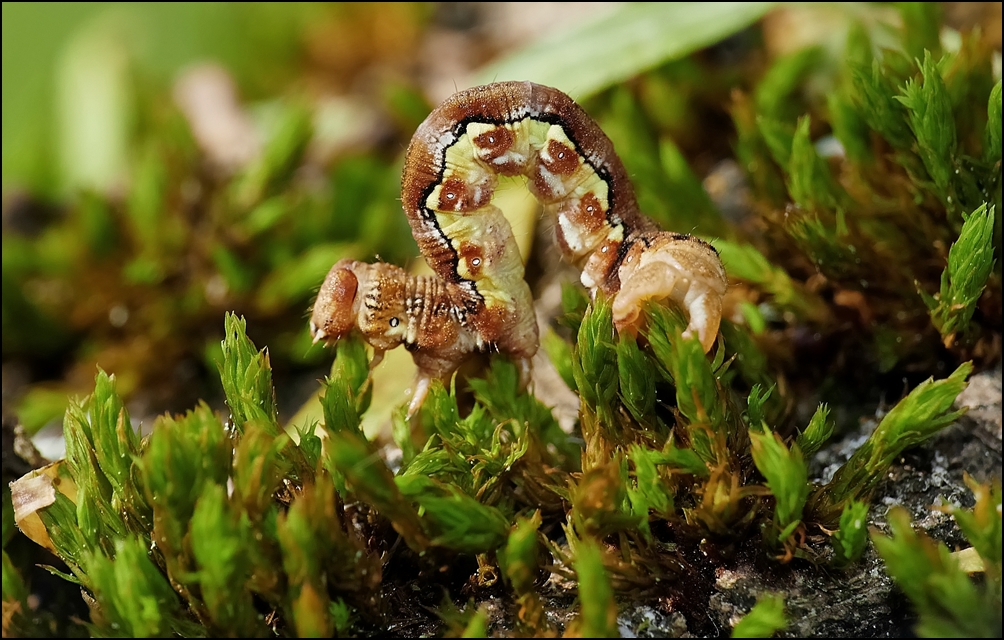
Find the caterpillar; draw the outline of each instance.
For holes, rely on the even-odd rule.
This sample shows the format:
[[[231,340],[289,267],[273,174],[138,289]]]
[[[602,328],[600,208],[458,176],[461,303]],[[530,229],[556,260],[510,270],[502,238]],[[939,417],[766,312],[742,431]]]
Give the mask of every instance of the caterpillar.
[[[420,372],[411,408],[418,410],[430,379],[453,371],[470,351],[492,348],[519,360],[526,381],[539,340],[532,298],[511,228],[492,200],[499,176],[525,176],[529,190],[556,219],[556,238],[564,257],[581,269],[580,281],[595,295],[599,290],[612,299],[614,323],[619,332],[637,332],[642,322],[641,304],[649,298],[670,298],[690,314],[685,337],[697,336],[706,352],[715,344],[728,277],[713,246],[691,235],[663,231],[641,213],[625,169],[606,134],[571,98],[556,89],[527,82],[499,82],[458,92],[433,111],[418,128],[407,149],[401,189],[403,207],[419,249],[439,280],[433,284],[388,265],[334,267],[318,296],[310,326],[316,341],[336,339],[354,325],[378,352],[402,342],[411,350]],[[378,313],[365,315],[357,300],[360,291],[365,299],[399,313],[403,305],[408,308],[408,333],[388,320],[377,326]],[[428,339],[423,332],[448,330],[444,341]],[[354,299],[347,295],[349,272],[358,283]],[[434,321],[418,317],[438,309]],[[329,333],[328,325],[342,332]]]

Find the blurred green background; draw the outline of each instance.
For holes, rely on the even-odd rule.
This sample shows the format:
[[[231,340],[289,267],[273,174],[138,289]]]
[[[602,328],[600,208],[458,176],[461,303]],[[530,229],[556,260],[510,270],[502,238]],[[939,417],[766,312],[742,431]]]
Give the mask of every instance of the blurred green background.
[[[147,81],[167,86],[182,67],[200,60],[219,60],[234,76],[247,97],[256,98],[272,94],[295,80],[287,72],[301,54],[303,28],[330,8],[304,3],[282,4],[260,3],[14,3],[3,3],[3,192],[20,187],[51,197],[68,192],[80,167],[66,166],[66,138],[75,119],[84,117],[83,109],[105,106],[121,119],[101,124],[129,129],[129,106],[114,101],[128,102],[132,89],[127,74],[137,70]],[[85,97],[76,85],[81,74],[94,83],[89,87],[95,94],[102,88],[118,95],[106,95],[102,105],[93,103],[101,97]],[[110,141],[125,141],[122,131],[104,130]],[[90,149],[98,156],[104,157],[125,151]],[[85,127],[99,123],[79,123]],[[97,120],[102,114],[89,114]]]
[[[410,64],[421,31],[433,22],[437,7],[422,4],[266,3],[4,3],[3,8],[3,327],[5,416],[14,411],[31,432],[59,416],[67,394],[85,391],[96,365],[118,374],[125,392],[147,410],[180,409],[198,397],[219,396],[214,372],[224,310],[237,309],[256,318],[257,337],[270,343],[280,370],[323,371],[324,352],[310,349],[303,316],[318,283],[333,262],[346,255],[370,258],[376,253],[404,263],[416,254],[397,201],[398,154],[429,107],[414,79],[417,65]]]

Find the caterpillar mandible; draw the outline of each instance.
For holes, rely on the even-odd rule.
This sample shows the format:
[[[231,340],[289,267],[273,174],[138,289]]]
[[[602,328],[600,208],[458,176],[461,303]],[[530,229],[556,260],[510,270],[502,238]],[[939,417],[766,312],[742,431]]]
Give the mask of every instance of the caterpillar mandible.
[[[618,331],[638,331],[642,303],[649,298],[669,298],[687,310],[690,321],[684,336],[696,335],[707,352],[715,342],[728,278],[713,246],[690,235],[662,231],[640,211],[625,169],[605,133],[571,98],[556,89],[527,82],[500,82],[458,92],[433,111],[417,129],[407,150],[402,182],[402,203],[417,244],[440,281],[434,285],[385,264],[333,268],[319,294],[310,326],[316,341],[337,339],[346,329],[358,328],[378,353],[401,342],[411,350],[420,373],[409,414],[420,406],[430,379],[452,372],[471,351],[494,348],[521,361],[525,383],[539,339],[530,290],[523,278],[524,268],[507,220],[491,201],[500,176],[525,176],[529,190],[544,205],[545,215],[555,215],[557,240],[565,257],[581,268],[581,282],[594,294],[600,290],[612,298],[614,321]],[[409,315],[415,339],[397,340],[402,331],[387,320],[378,326],[356,306],[344,308],[346,286],[336,285],[352,273],[364,298],[394,309],[411,301],[417,315]],[[447,324],[453,340],[422,340],[427,326],[442,332]],[[421,304],[407,291],[422,289]],[[419,318],[438,309],[435,321]],[[325,329],[332,321],[342,332]]]

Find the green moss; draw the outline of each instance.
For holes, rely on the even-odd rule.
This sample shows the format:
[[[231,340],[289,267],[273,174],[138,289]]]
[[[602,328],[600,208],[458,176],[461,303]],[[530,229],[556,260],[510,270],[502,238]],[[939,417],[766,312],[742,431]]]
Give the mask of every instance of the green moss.
[[[793,530],[804,525],[803,505],[813,489],[809,513],[819,515],[868,494],[903,447],[919,442],[958,415],[948,410],[970,369],[962,367],[946,381],[925,383],[890,411],[877,430],[827,486],[811,488],[800,447],[771,432],[762,408],[770,395],[753,389],[745,415],[737,414],[731,390],[720,382],[727,369],[719,357],[708,361],[693,340],[683,340],[678,316],[654,306],[648,310],[654,322],[645,339],[655,353],[585,340],[610,320],[608,307],[603,303],[585,313],[575,354],[580,385],[589,381],[587,371],[610,377],[613,392],[594,386],[607,414],[592,416],[593,438],[608,456],[589,458],[584,474],[575,474],[575,459],[559,454],[572,443],[535,399],[518,391],[514,365],[498,359],[483,381],[474,382],[476,405],[462,419],[454,393],[435,385],[423,410],[429,436],[409,463],[393,473],[358,427],[369,400],[368,365],[361,342],[342,341],[323,396],[325,442],[301,431],[299,445],[276,427],[268,357],[246,338],[241,320],[228,316],[221,368],[235,427],[230,433],[204,405],[183,417],[158,419],[150,436],[140,442],[108,375],[99,374],[94,395],[67,413],[68,473],[77,490],[72,500],[62,494],[41,513],[57,550],[106,613],[91,624],[119,624],[137,634],[154,634],[192,624],[256,635],[264,623],[255,598],[271,603],[299,633],[331,632],[333,602],[359,607],[376,598],[381,583],[373,549],[346,522],[338,504],[366,504],[371,522],[384,522],[400,534],[419,560],[431,550],[448,555],[497,554],[525,614],[520,618],[528,631],[547,627],[530,585],[538,564],[535,533],[543,522],[567,522],[569,560],[579,576],[583,634],[614,634],[609,574],[618,581],[640,582],[677,569],[672,555],[654,554],[652,523],[684,524],[715,537],[741,535],[745,525],[760,521],[770,543],[800,554]],[[657,372],[653,388],[677,388],[672,429],[622,398],[637,391],[642,366]],[[134,561],[145,608],[121,605],[110,581]],[[843,562],[860,553],[860,531],[846,522],[857,506],[845,512],[837,538]],[[826,412],[821,407],[800,440],[817,448],[828,435]],[[594,541],[613,540],[627,562],[612,562]],[[140,540],[156,541],[132,561]],[[744,438],[729,425],[755,425]],[[531,521],[516,515],[537,511]]]
[[[904,449],[922,442],[956,420],[965,410],[954,410],[955,397],[965,388],[966,380],[973,367],[968,363],[964,363],[946,379],[937,381],[929,379],[919,385],[889,411],[866,441],[858,448],[847,462],[838,469],[833,478],[826,486],[815,489],[810,499],[810,512],[821,522],[836,523],[844,504],[848,501],[868,498],[883,478],[886,471]]]
[[[907,512],[896,506],[888,514],[891,537],[873,531],[872,539],[889,572],[914,606],[920,619],[915,629],[919,637],[998,637],[1001,631],[1001,559],[999,542],[1001,535],[1001,494],[999,480],[994,486],[970,484],[978,498],[973,512],[954,510],[956,520],[982,560],[985,579],[982,583],[972,580],[960,566],[958,559],[943,544],[913,530]]]
[[[782,630],[788,625],[784,611],[784,602],[781,596],[769,594],[765,594],[759,598],[753,608],[733,627],[731,637],[736,638],[760,638],[771,637],[777,632]]]
[[[946,346],[952,346],[959,335],[969,336],[977,330],[971,323],[973,315],[995,263],[993,245],[995,209],[984,204],[966,216],[958,240],[950,247],[947,267],[942,273],[940,291],[932,296],[920,289],[921,295],[930,312],[932,322],[941,334]]]
[[[869,506],[867,502],[851,500],[845,503],[843,511],[840,516],[839,527],[834,533],[832,539],[835,554],[834,565],[845,567],[858,560],[864,552],[868,540],[866,523]]]
[[[610,583],[603,565],[602,552],[595,542],[588,540],[582,540],[577,543],[574,564],[579,586],[579,598],[582,609],[579,631],[583,637],[606,638],[619,636],[616,619],[617,611]]]
[[[766,536],[775,544],[784,544],[801,523],[802,514],[809,492],[807,464],[797,443],[789,449],[778,435],[773,433],[762,433],[755,429],[750,431],[751,453],[758,469],[765,478],[767,486],[775,499],[774,516],[773,525]]]

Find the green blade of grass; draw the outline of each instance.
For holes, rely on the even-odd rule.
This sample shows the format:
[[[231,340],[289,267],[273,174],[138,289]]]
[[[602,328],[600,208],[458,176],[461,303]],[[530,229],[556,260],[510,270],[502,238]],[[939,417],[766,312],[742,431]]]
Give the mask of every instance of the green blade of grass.
[[[617,9],[596,19],[541,40],[479,71],[475,80],[480,84],[504,80],[528,80],[566,90],[574,99],[581,99],[667,61],[678,59],[721,40],[752,24],[766,13],[775,3],[639,3],[620,5]]]

